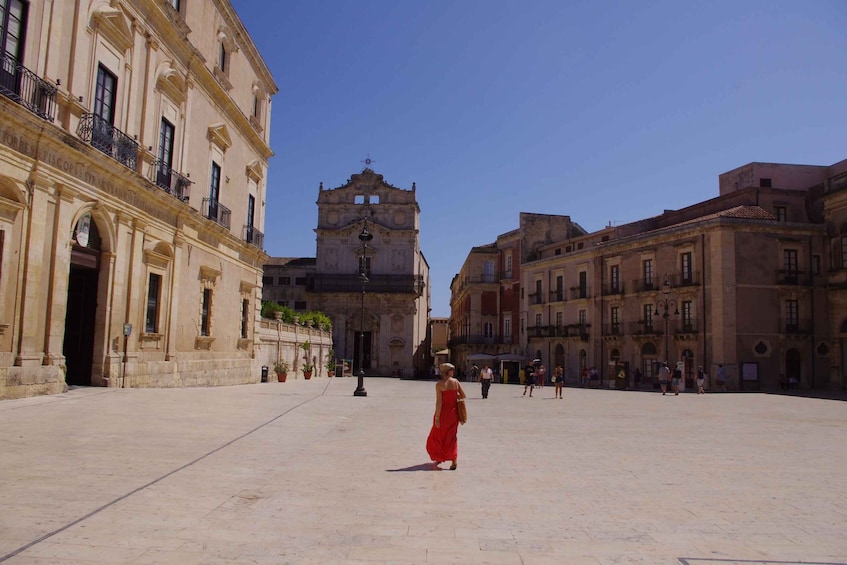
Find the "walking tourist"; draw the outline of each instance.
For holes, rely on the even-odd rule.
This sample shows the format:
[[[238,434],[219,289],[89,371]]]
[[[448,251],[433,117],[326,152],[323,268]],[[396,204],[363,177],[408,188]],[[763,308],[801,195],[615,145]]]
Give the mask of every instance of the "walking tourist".
[[[450,469],[454,471],[457,467],[458,448],[457,441],[457,432],[459,424],[457,409],[457,400],[467,398],[459,382],[454,378],[455,366],[449,363],[444,363],[440,366],[441,378],[436,384],[436,403],[432,426],[426,444],[426,448],[429,455],[436,467],[446,460],[452,461]]]
[[[483,399],[487,399],[492,381],[493,377],[493,373],[489,365],[485,364],[481,372],[480,373],[479,378],[481,385],[481,393]]]
[[[564,381],[564,371],[563,366],[559,365],[554,369],[553,380],[555,386],[554,393],[554,398],[562,398],[563,389]]]
[[[660,367],[658,373],[658,378],[661,390],[663,395],[665,395],[667,391],[668,380],[670,374],[667,362],[661,362]]]
[[[696,377],[696,382],[698,389],[697,394],[704,394],[705,374],[702,366],[699,366],[697,370]]]

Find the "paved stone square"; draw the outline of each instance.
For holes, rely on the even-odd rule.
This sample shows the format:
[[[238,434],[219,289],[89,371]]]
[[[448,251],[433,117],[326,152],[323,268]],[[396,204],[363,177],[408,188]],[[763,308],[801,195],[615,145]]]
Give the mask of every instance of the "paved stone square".
[[[354,397],[355,379],[322,379],[227,387],[179,389],[76,389],[61,395],[0,402],[0,562],[14,564],[280,564],[376,563],[601,564],[637,563],[703,565],[813,563],[847,563],[847,401],[754,393],[665,396],[644,392],[567,389],[563,400],[553,399],[553,386],[536,390],[534,398],[522,397],[522,386],[495,384],[487,401],[480,398],[478,385],[464,383],[470,395],[468,424],[460,428],[459,470],[431,470],[424,447],[434,405],[434,383],[367,378],[368,397]]]

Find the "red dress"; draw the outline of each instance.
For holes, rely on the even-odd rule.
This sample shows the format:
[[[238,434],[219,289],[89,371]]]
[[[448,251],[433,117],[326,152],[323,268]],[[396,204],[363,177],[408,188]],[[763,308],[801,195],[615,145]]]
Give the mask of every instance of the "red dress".
[[[426,449],[432,461],[440,462],[457,459],[458,450],[457,441],[458,420],[457,407],[458,390],[444,390],[442,394],[442,405],[440,419],[440,427],[435,426],[435,416],[433,416],[433,424],[426,443]]]

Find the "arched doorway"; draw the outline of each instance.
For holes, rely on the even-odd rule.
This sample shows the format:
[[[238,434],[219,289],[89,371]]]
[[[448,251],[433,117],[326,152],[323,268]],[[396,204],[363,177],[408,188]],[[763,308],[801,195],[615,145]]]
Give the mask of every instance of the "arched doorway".
[[[67,369],[66,384],[88,386],[92,385],[92,374],[98,280],[100,261],[101,238],[96,223],[90,214],[86,213],[79,218],[74,230],[68,282],[67,306],[63,347],[63,352]]]
[[[651,386],[657,387],[658,383],[656,379],[657,371],[657,360],[658,352],[655,344],[651,342],[646,342],[641,349],[641,362],[642,382]]]
[[[792,348],[786,351],[785,364],[785,375],[790,383],[792,382],[792,378],[795,379],[798,384],[802,382],[801,375],[801,356],[799,350]]]

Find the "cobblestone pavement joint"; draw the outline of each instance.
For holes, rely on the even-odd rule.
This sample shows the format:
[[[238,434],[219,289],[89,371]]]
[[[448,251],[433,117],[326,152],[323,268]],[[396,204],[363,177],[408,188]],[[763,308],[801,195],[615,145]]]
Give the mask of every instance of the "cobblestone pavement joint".
[[[424,448],[434,406],[434,383],[366,378],[367,397],[354,397],[355,378],[324,378],[217,388],[157,389],[74,388],[66,394],[0,402],[0,562],[19,565],[185,564],[472,563],[530,565],[553,564],[621,564],[746,565],[847,564],[847,401],[760,393],[663,396],[655,393],[566,388],[564,399],[553,399],[553,386],[536,390],[533,398],[521,396],[522,386],[495,384],[487,401],[480,398],[478,384],[464,383],[469,395],[469,423],[460,428],[458,471],[432,469]]]

